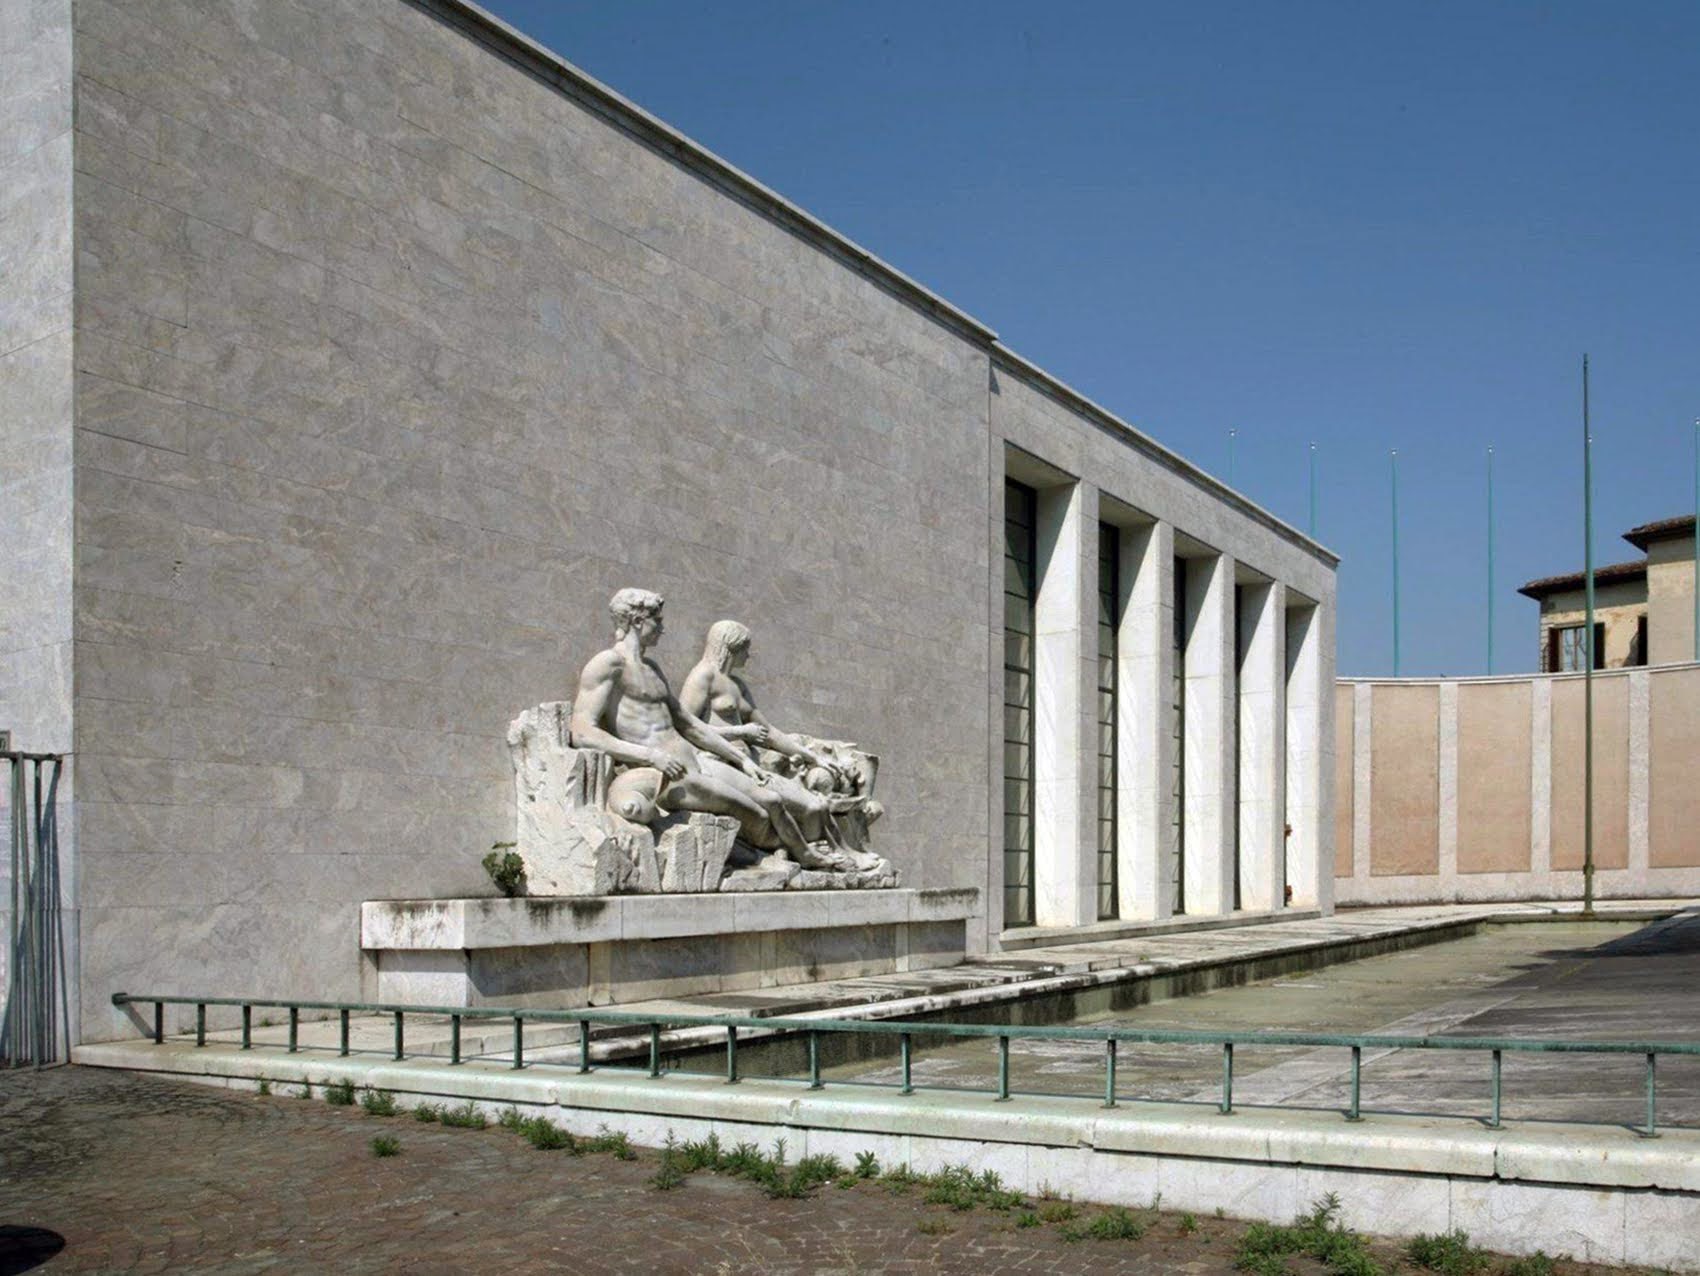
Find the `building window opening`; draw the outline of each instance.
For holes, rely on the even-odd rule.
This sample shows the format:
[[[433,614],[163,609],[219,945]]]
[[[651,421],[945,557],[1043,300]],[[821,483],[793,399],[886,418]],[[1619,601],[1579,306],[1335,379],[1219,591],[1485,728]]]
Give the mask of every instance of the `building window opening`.
[[[1034,924],[1033,737],[1033,681],[1036,580],[1036,494],[1034,489],[1013,480],[1005,480],[1004,618],[1004,776],[1003,882],[1004,924],[1007,928]]]
[[[1585,638],[1586,625],[1554,627],[1549,636],[1549,662],[1552,672],[1582,672],[1586,667],[1588,645]],[[1593,656],[1593,669],[1604,669],[1604,624],[1597,621],[1594,627]]]
[[[1097,681],[1097,914],[1101,921],[1118,918],[1117,831],[1117,790],[1118,784],[1117,731],[1119,667],[1117,649],[1119,624],[1120,540],[1119,528],[1100,523],[1098,548]]]

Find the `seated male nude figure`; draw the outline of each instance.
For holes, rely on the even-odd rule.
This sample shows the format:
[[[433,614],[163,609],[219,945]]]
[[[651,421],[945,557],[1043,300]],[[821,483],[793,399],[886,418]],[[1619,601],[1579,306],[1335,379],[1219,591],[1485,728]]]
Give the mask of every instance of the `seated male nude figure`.
[[[679,705],[659,667],[646,654],[663,633],[661,596],[648,591],[622,588],[610,602],[615,644],[590,659],[581,673],[570,722],[571,740],[576,747],[600,750],[625,767],[642,769],[617,776],[610,792],[610,806],[618,810],[626,798],[640,797],[669,811],[688,811],[735,817],[752,830],[768,824],[792,854],[806,854],[807,844],[764,769]],[[737,777],[706,775],[696,756],[699,749],[737,770]]]

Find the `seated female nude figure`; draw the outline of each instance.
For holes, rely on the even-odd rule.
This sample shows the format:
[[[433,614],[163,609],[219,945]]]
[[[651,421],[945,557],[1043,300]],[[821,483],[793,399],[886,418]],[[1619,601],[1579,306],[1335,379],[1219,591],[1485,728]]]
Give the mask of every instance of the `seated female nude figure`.
[[[709,627],[703,655],[687,677],[678,696],[685,711],[706,723],[734,748],[753,760],[755,745],[800,760],[810,767],[834,770],[832,762],[770,724],[755,705],[745,682],[737,674],[749,657],[751,633],[743,624],[723,619]],[[854,867],[863,867],[862,860],[877,862],[877,857],[845,847],[834,820],[836,811],[853,809],[864,800],[855,796],[817,793],[795,777],[772,773],[768,781],[808,842],[823,843],[849,858]],[[721,777],[733,769],[718,757],[704,754],[699,760],[706,775]]]

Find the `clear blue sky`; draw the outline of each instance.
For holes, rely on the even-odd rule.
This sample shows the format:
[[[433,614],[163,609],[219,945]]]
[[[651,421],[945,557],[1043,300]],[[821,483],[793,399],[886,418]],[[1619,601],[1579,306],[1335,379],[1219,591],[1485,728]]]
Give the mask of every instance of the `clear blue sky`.
[[[1483,673],[1486,663],[1485,446],[1495,445],[1499,539],[1496,669],[1533,668],[1535,605],[1514,592],[1524,580],[1582,565],[1579,356],[1593,356],[1597,562],[1635,557],[1621,530],[1693,509],[1694,419],[1700,415],[1700,3],[1163,4],[855,3],[485,0],[500,16],[986,322],[1012,347],[1212,472],[1226,477],[1229,428],[1238,428],[1236,485],[1278,515],[1304,527],[1308,443],[1319,446],[1319,538],[1341,554],[1339,668],[1353,674],[1389,672],[1392,646],[1387,451],[1399,449],[1404,673]]]

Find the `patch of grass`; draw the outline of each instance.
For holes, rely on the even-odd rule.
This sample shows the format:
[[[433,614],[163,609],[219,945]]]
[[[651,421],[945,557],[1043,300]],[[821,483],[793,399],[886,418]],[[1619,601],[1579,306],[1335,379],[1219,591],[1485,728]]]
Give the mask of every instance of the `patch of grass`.
[[[846,1174],[840,1176],[833,1181],[833,1186],[838,1189],[843,1190],[849,1190],[854,1188],[862,1180],[857,1179],[853,1174]]]
[[[1014,1217],[1013,1226],[1018,1229],[1027,1229],[1040,1226],[1042,1221],[1038,1213],[1028,1210],[1019,1213]]]
[[[611,1153],[617,1160],[632,1161],[637,1159],[637,1152],[631,1147],[626,1133],[612,1131],[605,1125],[600,1127],[597,1134],[585,1140],[582,1146],[584,1151],[598,1153]]]
[[[937,1236],[949,1235],[955,1230],[954,1225],[949,1222],[948,1218],[937,1216],[932,1216],[920,1220],[917,1225],[917,1231],[924,1235]]]
[[[1287,1256],[1302,1255],[1316,1259],[1334,1276],[1383,1276],[1383,1270],[1370,1254],[1363,1237],[1343,1227],[1337,1217],[1341,1205],[1337,1196],[1331,1193],[1314,1203],[1310,1213],[1296,1217],[1292,1224],[1284,1226],[1258,1222],[1251,1224],[1239,1242],[1235,1257],[1236,1267],[1255,1276],[1284,1276],[1288,1271]]]
[[[443,1109],[440,1113],[438,1119],[443,1126],[458,1128],[484,1129],[488,1123],[486,1116],[470,1100],[459,1107]]]
[[[295,1097],[302,1099],[312,1099],[312,1090],[311,1083],[304,1080],[295,1093]]]
[[[271,1084],[268,1078],[262,1076],[257,1079],[257,1093],[261,1096],[269,1096],[271,1093]]]
[[[345,1080],[328,1084],[325,1088],[325,1099],[328,1104],[339,1106],[351,1106],[355,1099],[355,1088],[353,1080]]]
[[[924,1177],[913,1171],[907,1163],[887,1171],[882,1176],[881,1180],[891,1191],[899,1193],[907,1192],[908,1188],[924,1181]]]
[[[527,1119],[522,1123],[521,1132],[534,1149],[542,1151],[564,1150],[577,1154],[579,1150],[576,1141],[570,1132],[556,1125],[549,1119],[539,1115]]]
[[[989,1170],[976,1174],[968,1165],[947,1166],[926,1179],[927,1189],[923,1200],[930,1204],[943,1204],[961,1212],[982,1207],[998,1211],[1006,1211],[1024,1203],[1021,1193],[1005,1190],[997,1173]]]
[[[396,1115],[399,1110],[392,1092],[385,1090],[368,1088],[361,1096],[360,1102],[363,1109],[369,1116],[388,1117]]]
[[[1037,1212],[1037,1216],[1041,1222],[1048,1224],[1057,1224],[1068,1223],[1077,1217],[1078,1211],[1072,1202],[1053,1198],[1042,1202]]]
[[[401,1146],[399,1140],[393,1136],[381,1135],[373,1138],[370,1144],[373,1155],[380,1158],[392,1157],[399,1154]]]
[[[1198,1220],[1192,1212],[1186,1212],[1181,1215],[1178,1226],[1181,1236],[1189,1236],[1198,1230]]]
[[[1444,1276],[1468,1276],[1484,1268],[1488,1262],[1488,1254],[1471,1245],[1468,1234],[1460,1228],[1448,1232],[1432,1235],[1419,1235],[1407,1245],[1406,1257],[1416,1265]]]
[[[1554,1259],[1540,1250],[1536,1254],[1508,1261],[1499,1268],[1499,1276],[1556,1276],[1556,1265]]]
[[[853,1171],[856,1178],[863,1179],[870,1179],[879,1176],[879,1165],[876,1155],[871,1151],[863,1151],[856,1154],[856,1163]]]
[[[1122,1207],[1115,1207],[1097,1214],[1088,1220],[1067,1226],[1061,1230],[1065,1240],[1089,1239],[1106,1241],[1117,1240],[1140,1240],[1146,1232],[1147,1224]]]
[[[413,1116],[416,1121],[423,1123],[435,1123],[440,1120],[442,1113],[441,1105],[431,1104],[421,1104],[413,1109]]]
[[[664,1158],[660,1167],[649,1180],[649,1185],[654,1189],[660,1191],[672,1190],[682,1185],[687,1176],[676,1162]]]

